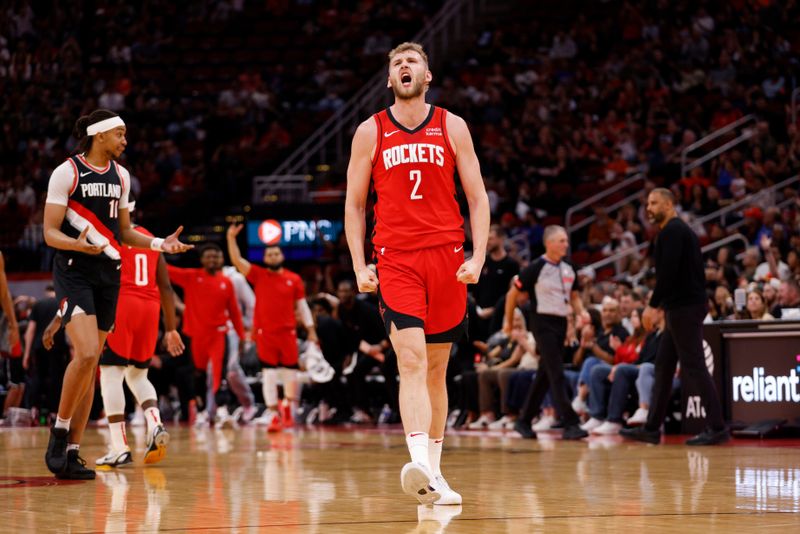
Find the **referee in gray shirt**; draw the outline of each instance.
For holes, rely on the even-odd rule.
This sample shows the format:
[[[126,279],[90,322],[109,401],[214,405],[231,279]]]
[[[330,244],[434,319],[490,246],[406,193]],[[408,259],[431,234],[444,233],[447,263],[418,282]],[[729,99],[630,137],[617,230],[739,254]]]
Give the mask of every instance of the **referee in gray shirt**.
[[[562,226],[547,226],[544,233],[545,254],[534,261],[522,271],[507,293],[505,308],[504,331],[510,334],[513,314],[518,295],[522,292],[528,293],[531,301],[531,316],[529,322],[540,356],[539,367],[514,428],[525,438],[535,438],[536,434],[531,427],[532,420],[539,412],[546,393],[550,391],[556,409],[564,425],[563,439],[580,439],[589,435],[579,427],[579,418],[572,408],[566,390],[563,365],[563,355],[567,329],[567,318],[570,313],[582,313],[583,307],[579,294],[580,287],[573,267],[564,260],[569,246],[567,232]]]

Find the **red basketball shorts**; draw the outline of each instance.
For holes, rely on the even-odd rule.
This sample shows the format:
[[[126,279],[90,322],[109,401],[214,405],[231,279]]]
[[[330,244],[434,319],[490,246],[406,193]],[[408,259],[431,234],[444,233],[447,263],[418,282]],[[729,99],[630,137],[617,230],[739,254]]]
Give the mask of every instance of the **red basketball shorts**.
[[[160,302],[155,300],[139,298],[131,295],[124,294],[118,299],[114,329],[107,337],[107,346],[100,360],[100,365],[133,365],[140,368],[147,368],[156,348],[158,337]]]
[[[424,328],[427,343],[449,343],[459,341],[466,331],[467,287],[456,279],[457,271],[464,261],[463,243],[452,244],[414,250],[393,250],[386,247],[376,249],[378,280],[379,307],[387,332],[390,333],[392,323],[398,329],[417,327]]]
[[[227,328],[223,326],[222,328],[209,328],[190,337],[190,345],[193,361],[196,369],[205,372],[210,361],[213,384],[213,392],[218,391],[221,383],[225,354],[226,344],[226,336]]]
[[[267,368],[279,367],[292,368],[297,368],[298,364],[298,351],[296,331],[294,329],[271,332],[258,328],[255,333],[255,338],[257,353],[263,366]]]

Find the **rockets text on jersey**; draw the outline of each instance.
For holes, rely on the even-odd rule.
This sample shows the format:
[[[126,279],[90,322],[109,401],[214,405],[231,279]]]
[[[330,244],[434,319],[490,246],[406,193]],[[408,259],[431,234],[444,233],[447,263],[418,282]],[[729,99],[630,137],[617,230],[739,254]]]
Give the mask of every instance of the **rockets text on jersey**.
[[[431,105],[427,118],[413,130],[405,127],[396,120],[389,107],[373,116],[378,128],[375,152],[373,157],[372,180],[377,199],[375,206],[375,227],[372,240],[374,248],[387,247],[391,249],[408,250],[438,246],[449,243],[462,243],[464,239],[463,222],[456,197],[455,171],[456,167],[455,155],[446,128],[447,110]]]

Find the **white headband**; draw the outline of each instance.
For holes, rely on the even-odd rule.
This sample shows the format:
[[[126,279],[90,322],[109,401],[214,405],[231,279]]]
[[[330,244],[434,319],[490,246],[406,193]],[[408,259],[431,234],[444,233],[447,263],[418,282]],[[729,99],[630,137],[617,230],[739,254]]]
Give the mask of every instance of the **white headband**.
[[[90,125],[87,128],[87,135],[91,136],[108,131],[121,126],[125,126],[124,122],[119,116],[115,116]]]

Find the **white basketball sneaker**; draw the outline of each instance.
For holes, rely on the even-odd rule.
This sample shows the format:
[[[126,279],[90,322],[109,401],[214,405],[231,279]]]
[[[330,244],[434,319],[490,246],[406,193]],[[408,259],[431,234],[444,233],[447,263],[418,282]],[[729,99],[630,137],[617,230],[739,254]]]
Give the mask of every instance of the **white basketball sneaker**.
[[[462,499],[461,495],[452,489],[444,477],[440,474],[434,476],[435,487],[440,494],[440,498],[432,503],[435,505],[462,505]]]
[[[97,459],[94,463],[98,466],[119,467],[132,463],[132,458],[130,449],[119,451],[110,451],[102,457]]]
[[[404,492],[408,495],[415,497],[422,504],[432,504],[441,498],[441,495],[434,485],[435,483],[434,478],[427,467],[419,463],[413,462],[406,463],[401,472],[401,485]]]

